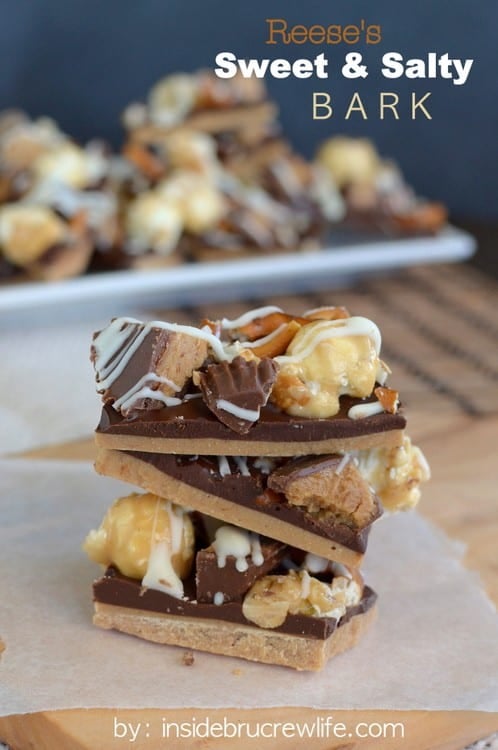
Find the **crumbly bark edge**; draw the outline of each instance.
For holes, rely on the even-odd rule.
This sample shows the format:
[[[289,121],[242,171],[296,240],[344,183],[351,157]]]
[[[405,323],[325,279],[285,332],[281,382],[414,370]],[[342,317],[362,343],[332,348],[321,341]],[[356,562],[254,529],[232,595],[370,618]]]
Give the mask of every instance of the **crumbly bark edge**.
[[[112,629],[160,644],[184,647],[264,663],[285,666],[300,670],[316,671],[322,669],[330,658],[355,646],[376,617],[376,606],[371,607],[367,612],[356,615],[343,625],[336,629],[328,639],[322,640],[274,632],[268,630],[215,620],[209,620],[154,613],[95,602],[94,624],[104,629]]]

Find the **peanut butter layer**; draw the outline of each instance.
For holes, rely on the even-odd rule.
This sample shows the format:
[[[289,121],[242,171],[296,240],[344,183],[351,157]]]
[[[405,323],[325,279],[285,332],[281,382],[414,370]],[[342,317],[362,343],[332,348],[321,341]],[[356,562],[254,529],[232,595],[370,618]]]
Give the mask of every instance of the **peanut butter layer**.
[[[374,603],[366,612],[356,615],[339,627],[326,640],[285,633],[214,619],[177,616],[95,602],[94,624],[104,629],[112,629],[157,643],[177,646],[246,659],[250,661],[279,665],[301,670],[316,671],[322,669],[330,658],[355,646],[375,619],[377,609]]]
[[[123,480],[160,496],[174,497],[177,504],[189,507],[223,521],[255,532],[325,558],[353,567],[360,566],[366,549],[370,525],[358,530],[331,518],[323,518],[309,513],[303,508],[291,505],[283,496],[266,489],[263,474],[243,476],[234,468],[234,459],[227,459],[231,472],[222,478],[217,459],[203,457],[196,460],[182,456],[103,450],[99,450],[95,466],[98,473]]]
[[[200,398],[195,398],[177,405],[149,412],[132,419],[124,418],[108,405],[104,406],[96,435],[96,445],[105,448],[161,453],[252,456],[294,456],[363,449],[382,445],[391,446],[399,445],[402,439],[402,432],[406,425],[406,418],[399,412],[395,414],[383,413],[359,419],[348,418],[348,412],[352,405],[369,402],[344,396],[340,400],[340,411],[335,417],[316,419],[290,416],[270,404],[261,408],[259,420],[253,424],[247,435],[238,434],[217,420]]]

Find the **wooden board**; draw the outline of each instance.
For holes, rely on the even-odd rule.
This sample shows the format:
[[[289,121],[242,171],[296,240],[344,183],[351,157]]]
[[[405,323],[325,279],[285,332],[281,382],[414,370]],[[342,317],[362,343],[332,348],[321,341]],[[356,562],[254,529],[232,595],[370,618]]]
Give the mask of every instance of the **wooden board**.
[[[498,286],[471,269],[446,267],[438,270],[417,269],[387,280],[369,282],[356,291],[335,292],[332,299],[374,319],[383,330],[385,358],[395,369],[394,379],[408,405],[410,432],[423,448],[431,464],[434,477],[424,490],[420,511],[449,534],[467,544],[465,563],[480,574],[486,590],[498,607],[498,474],[496,456],[498,432],[498,359],[495,303],[498,296]],[[314,738],[312,747],[317,750],[360,750],[400,748],[407,750],[461,750],[467,743],[498,730],[498,714],[471,712],[314,711],[293,708],[219,711],[165,710],[158,711],[59,711],[0,719],[0,737],[15,750],[109,750],[131,744],[137,748],[155,750],[167,743],[160,736],[162,721],[186,721],[201,714],[217,721],[226,714],[233,721],[308,721],[331,714],[335,720],[353,728],[357,722],[404,722],[405,738]],[[282,748],[310,747],[293,739],[249,741],[245,744],[227,739],[170,741],[167,748]],[[93,460],[93,445],[91,437],[68,444],[45,447],[24,455],[31,458],[75,460]],[[135,743],[113,737],[114,716],[121,722],[149,723],[149,737],[139,736]],[[273,303],[297,312],[332,301],[330,296],[309,295],[290,299],[271,299]],[[182,322],[200,318],[204,314],[234,316],[248,307],[244,303],[218,309],[182,311]],[[181,319],[177,311],[164,314],[174,319]]]
[[[260,750],[297,750],[303,748],[315,750],[459,750],[474,740],[489,735],[498,728],[498,715],[471,711],[459,712],[313,711],[309,709],[289,708],[274,708],[257,710],[203,711],[187,709],[175,710],[120,710],[64,711],[0,719],[0,736],[9,742],[12,750],[116,750],[127,746],[141,750],[158,750],[163,747],[173,750]],[[231,722],[301,722],[326,721],[328,716],[332,716],[334,722],[345,724],[346,737],[325,737],[302,741],[295,738],[234,740],[230,738],[186,740],[162,737],[163,722],[188,722],[194,717],[198,720],[222,721],[227,716]],[[135,742],[113,736],[115,719],[120,722],[142,723],[143,730]],[[372,734],[385,730],[390,736],[375,738],[350,738],[359,722],[370,724]],[[404,727],[404,739],[401,734],[400,722]],[[366,730],[362,727],[357,730],[363,734]]]

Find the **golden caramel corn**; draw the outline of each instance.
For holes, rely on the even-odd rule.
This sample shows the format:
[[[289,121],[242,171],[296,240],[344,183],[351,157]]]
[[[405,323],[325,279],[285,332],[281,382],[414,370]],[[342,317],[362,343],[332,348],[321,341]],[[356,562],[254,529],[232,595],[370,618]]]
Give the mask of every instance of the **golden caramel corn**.
[[[25,205],[19,203],[3,206],[0,210],[0,245],[7,260],[14,264],[22,267],[30,264],[37,260],[51,247],[63,241],[67,233],[67,228],[65,224],[50,208],[42,206]]]
[[[301,416],[313,418],[323,418],[335,415],[339,410],[339,396],[346,394],[363,399],[370,395],[375,384],[379,361],[372,339],[366,335],[333,336],[337,329],[336,322],[316,321],[304,326],[298,331],[289,345],[285,355],[276,358],[280,368],[272,394],[272,399],[281,409],[294,416]],[[327,337],[327,326],[330,327],[330,338]]]
[[[194,533],[191,519],[182,509],[151,493],[141,494],[134,494],[117,499],[105,516],[99,529],[91,531],[84,542],[83,548],[93,561],[103,565],[115,565],[124,575],[141,580],[146,574],[152,548],[164,542],[170,551],[172,567],[179,578],[185,578],[190,570],[194,554]]]
[[[376,493],[385,508],[392,511],[397,510],[406,510],[415,506],[420,498],[420,483],[430,478],[430,468],[421,450],[412,444],[409,437],[405,436],[400,446],[388,448],[382,447],[359,451],[355,454],[360,471]]]

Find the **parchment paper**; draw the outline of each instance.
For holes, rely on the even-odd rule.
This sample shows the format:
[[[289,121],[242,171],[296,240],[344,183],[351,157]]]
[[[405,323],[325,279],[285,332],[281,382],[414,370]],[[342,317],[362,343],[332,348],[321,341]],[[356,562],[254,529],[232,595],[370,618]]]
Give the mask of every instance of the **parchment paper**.
[[[182,662],[183,649],[152,644],[118,633],[98,630],[92,626],[91,582],[99,572],[79,548],[87,531],[97,525],[113,497],[129,492],[129,486],[94,475],[87,465],[0,460],[0,635],[7,647],[0,659],[0,715],[80,707],[163,708],[250,708],[278,706],[298,706],[333,709],[453,709],[498,710],[498,616],[480,587],[476,576],[465,569],[460,562],[461,550],[414,512],[382,519],[374,527],[367,557],[367,580],[380,594],[380,615],[376,624],[357,648],[334,659],[322,673],[303,673],[196,652],[194,666],[186,667]]]
[[[91,435],[98,421],[100,400],[95,392],[94,377],[89,357],[92,333],[106,325],[116,311],[112,315],[106,307],[98,306],[89,311],[76,307],[59,311],[40,311],[35,320],[33,311],[25,318],[16,319],[3,328],[3,319],[0,313],[0,454],[10,454],[49,444],[54,444]],[[129,307],[125,310],[127,315],[143,318],[144,314]]]

